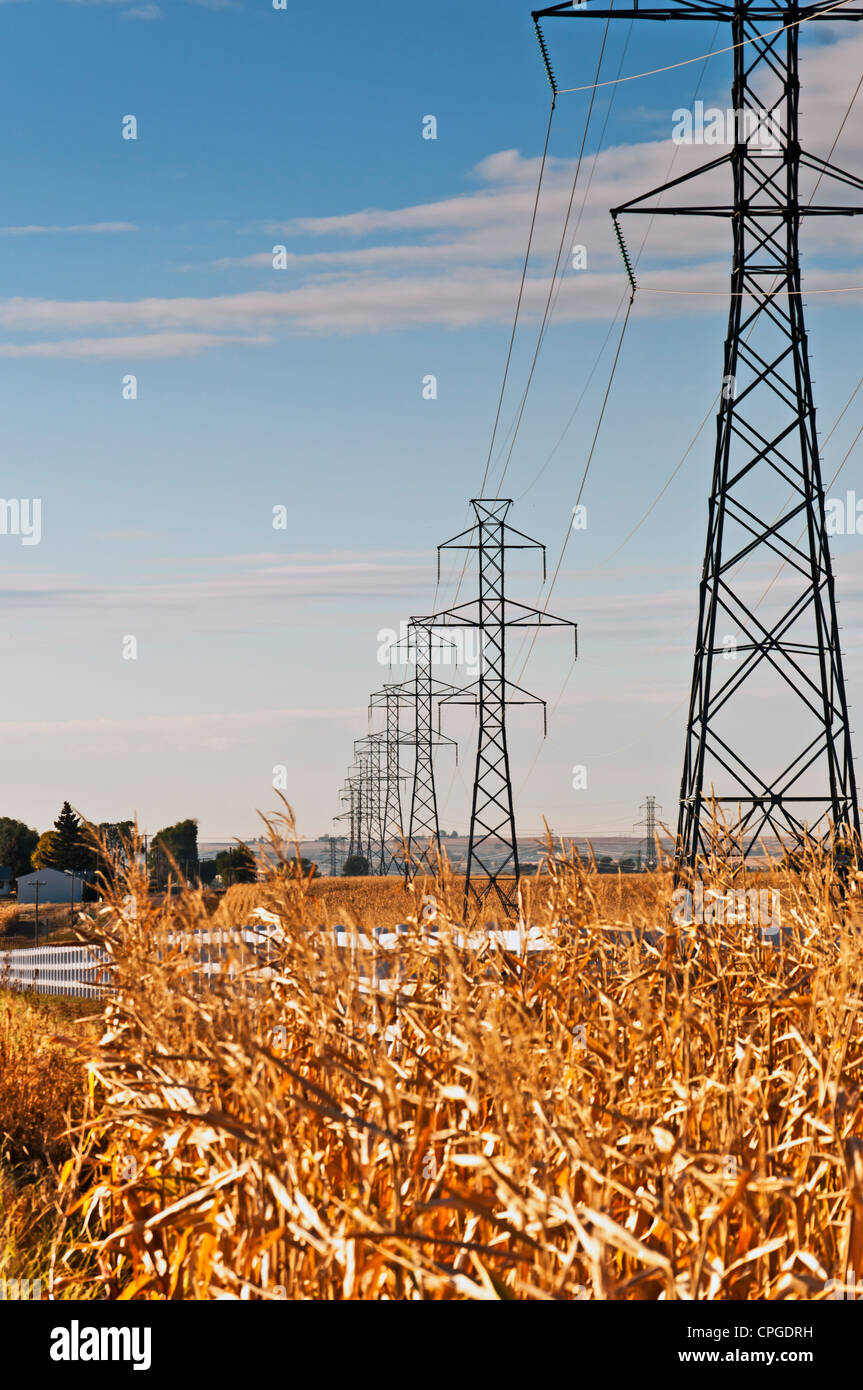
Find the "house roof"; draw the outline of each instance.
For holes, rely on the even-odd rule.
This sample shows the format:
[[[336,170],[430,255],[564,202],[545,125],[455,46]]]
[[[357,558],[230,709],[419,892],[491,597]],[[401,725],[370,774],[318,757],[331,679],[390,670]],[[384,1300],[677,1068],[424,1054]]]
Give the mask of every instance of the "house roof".
[[[50,874],[63,876],[70,879],[74,876],[71,871],[63,869],[62,870],[51,866],[39,870],[35,870],[23,875],[17,877],[16,882],[20,883],[34,880],[40,875]],[[76,880],[82,880],[82,873],[76,871],[74,875]]]

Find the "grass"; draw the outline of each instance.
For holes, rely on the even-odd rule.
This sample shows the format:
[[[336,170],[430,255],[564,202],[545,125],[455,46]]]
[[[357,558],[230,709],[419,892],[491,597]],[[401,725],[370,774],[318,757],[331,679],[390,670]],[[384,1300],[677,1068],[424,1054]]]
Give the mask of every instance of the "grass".
[[[16,902],[0,902],[0,950],[34,946],[36,934],[35,905],[20,905]],[[39,944],[61,944],[75,941],[74,919],[69,904],[39,904]],[[81,910],[81,904],[76,904],[75,915]]]

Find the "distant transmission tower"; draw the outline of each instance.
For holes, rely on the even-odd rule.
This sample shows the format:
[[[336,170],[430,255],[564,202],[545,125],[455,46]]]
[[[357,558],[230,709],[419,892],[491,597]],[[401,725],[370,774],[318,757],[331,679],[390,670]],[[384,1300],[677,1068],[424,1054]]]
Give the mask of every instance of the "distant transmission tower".
[[[384,777],[385,745],[386,736],[378,733],[368,735],[367,780],[365,790],[365,798],[368,828],[368,857],[370,874],[384,874],[384,815],[382,794]]]
[[[338,854],[339,848],[344,842],[345,837],[333,834],[327,837],[329,849],[329,872],[332,877],[337,876],[338,868]],[[337,821],[345,818],[341,816],[333,819]]]
[[[414,720],[413,732],[400,736],[400,744],[414,747],[414,761],[407,840],[407,855],[404,867],[407,880],[417,871],[434,869],[440,853],[440,836],[434,772],[434,748],[444,745],[454,747],[458,763],[458,743],[434,728],[434,706],[442,697],[458,693],[456,686],[433,678],[434,658],[452,661],[458,652],[455,645],[434,632],[433,617],[412,617],[408,626],[407,640],[390,649],[394,653],[405,647],[402,654],[406,662],[414,667],[413,681],[406,681],[398,687],[404,704],[413,710]]]
[[[370,697],[370,711],[381,706],[385,709],[386,726],[383,734],[373,736],[381,741],[381,772],[382,782],[380,794],[381,816],[381,857],[379,872],[389,874],[394,867],[400,874],[404,867],[404,841],[400,789],[401,774],[399,749],[401,740],[400,723],[400,706],[407,701],[407,692],[404,685],[388,684]]]
[[[381,818],[381,735],[375,734],[355,741],[355,760],[358,766],[360,801],[358,835],[358,853],[367,860],[369,874],[375,874],[383,872],[381,865],[383,856]]]
[[[655,796],[648,796],[645,802],[639,808],[643,815],[643,819],[635,823],[635,828],[645,828],[644,845],[645,849],[644,860],[645,866],[649,869],[656,869],[658,862],[657,833],[657,814],[662,815],[662,807],[657,805]]]
[[[356,777],[351,776],[350,770],[340,795],[340,803],[347,806],[346,810],[334,818],[336,823],[347,820],[350,828],[347,852],[345,858],[348,859],[354,856],[356,852],[358,786]]]
[[[733,239],[731,303],[727,333],[679,812],[677,866],[682,872],[711,850],[714,798],[746,856],[764,835],[774,834],[784,844],[860,832],[857,797],[802,297],[799,233],[802,217],[859,214],[863,207],[813,202],[824,179],[863,192],[863,180],[801,149],[799,141],[799,26],[863,19],[863,9],[826,0],[800,6],[777,0],[735,0],[734,4],[681,0],[671,4],[610,8],[557,4],[533,13],[535,22],[547,17],[728,22],[733,46],[733,145],[728,152],[613,211],[615,222],[621,212],[730,218]],[[656,205],[657,196],[727,164],[732,177],[733,202],[725,207],[712,200],[697,206]],[[809,202],[801,202],[799,187],[801,170],[818,177]],[[738,576],[751,561],[762,567],[743,580]],[[784,579],[775,585],[777,560]]]
[[[545,718],[545,702],[521,689],[506,677],[506,633],[509,628],[576,627],[573,623],[506,598],[505,591],[505,555],[509,549],[541,549],[545,582],[545,547],[505,523],[512,499],[472,499],[475,520],[471,527],[438,547],[438,573],[441,550],[475,551],[478,561],[478,598],[433,616],[434,627],[473,627],[479,632],[479,678],[473,687],[444,699],[442,703],[479,705],[479,728],[465,888],[465,911],[470,897],[480,903],[492,895],[508,917],[517,913],[519,865],[506,728],[507,706],[514,704],[541,704]]]

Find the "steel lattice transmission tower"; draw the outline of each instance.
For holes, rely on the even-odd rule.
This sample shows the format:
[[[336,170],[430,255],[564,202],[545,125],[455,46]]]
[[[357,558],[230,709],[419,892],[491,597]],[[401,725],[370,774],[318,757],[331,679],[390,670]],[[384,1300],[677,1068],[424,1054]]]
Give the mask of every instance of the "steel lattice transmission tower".
[[[384,776],[385,750],[386,734],[374,733],[368,736],[369,757],[367,763],[367,778],[365,798],[367,808],[368,828],[368,857],[370,874],[383,874],[385,854],[384,843],[384,810],[382,793]]]
[[[453,660],[456,654],[456,646],[434,632],[434,618],[415,616],[410,619],[405,642],[392,649],[397,651],[404,645],[404,659],[414,667],[413,680],[404,682],[398,687],[404,704],[414,711],[413,733],[402,735],[399,743],[414,747],[414,768],[412,780],[406,856],[404,871],[408,881],[416,871],[435,869],[440,852],[440,836],[434,770],[434,748],[445,745],[455,748],[458,763],[458,743],[434,728],[434,706],[442,697],[458,693],[456,686],[433,678],[433,669],[436,656],[443,660]]]
[[[804,151],[799,142],[799,25],[863,19],[863,9],[836,5],[692,1],[642,7],[635,1],[618,9],[558,4],[534,13],[535,21],[553,17],[728,22],[734,49],[730,151],[613,211],[615,223],[622,212],[729,218],[733,241],[730,312],[726,342],[679,811],[677,865],[680,873],[712,848],[713,799],[734,835],[730,854],[748,853],[764,833],[792,845],[812,835],[825,842],[848,829],[859,837],[858,808],[802,299],[799,232],[803,217],[858,214],[863,208],[813,201],[825,180],[863,191],[863,180]],[[695,206],[656,205],[655,198],[708,173],[707,201]],[[726,166],[734,192],[730,205],[717,196],[716,181]],[[818,177],[807,203],[801,200],[800,182],[802,173]],[[744,576],[743,566],[762,566]]]
[[[635,828],[644,828],[645,862],[646,867],[652,869],[657,867],[658,859],[657,836],[657,813],[662,814],[662,807],[657,805],[655,796],[648,796],[645,802],[639,808],[643,814],[643,818],[635,824]]]
[[[336,823],[346,820],[349,822],[350,829],[346,859],[352,858],[356,854],[357,830],[357,814],[359,795],[359,784],[356,776],[352,776],[350,770],[340,794],[340,804],[345,805],[347,809],[334,818]]]
[[[400,768],[400,745],[403,741],[400,726],[400,709],[405,703],[413,704],[412,694],[409,698],[406,685],[393,683],[385,685],[370,697],[369,711],[382,706],[385,711],[385,732],[372,736],[380,741],[383,753],[381,808],[381,846],[380,873],[388,875],[394,867],[401,874],[405,866],[404,841],[400,788],[402,776]]]
[[[454,687],[433,677],[435,643],[439,652],[442,648],[429,619],[424,617],[411,617],[409,631],[413,636],[414,660],[414,680],[413,684],[415,757],[409,820],[407,876],[418,869],[435,867],[440,855],[440,836],[433,756],[435,746],[447,744],[456,748],[456,765],[458,761],[458,747],[455,741],[435,731],[433,718],[435,701],[454,692]]]
[[[383,854],[381,826],[381,735],[375,734],[355,741],[355,761],[358,767],[359,793],[358,843],[357,852],[367,859],[369,874],[379,873]]]
[[[351,840],[350,849],[350,856],[361,855],[364,851],[364,845],[362,839],[363,811],[363,781],[361,769],[358,765],[356,775],[349,778]]]
[[[545,581],[545,547],[505,523],[512,499],[472,499],[475,521],[470,528],[438,547],[438,569],[442,550],[464,550],[476,553],[478,562],[478,598],[439,613],[431,619],[435,627],[472,627],[479,633],[479,678],[475,685],[442,700],[442,704],[469,704],[479,706],[479,728],[465,888],[465,909],[471,896],[479,902],[492,895],[508,917],[517,911],[519,865],[507,739],[506,712],[511,704],[541,704],[545,715],[545,703],[508,679],[506,673],[506,632],[511,628],[575,627],[574,623],[509,599],[505,593],[505,555],[511,549],[541,549]]]

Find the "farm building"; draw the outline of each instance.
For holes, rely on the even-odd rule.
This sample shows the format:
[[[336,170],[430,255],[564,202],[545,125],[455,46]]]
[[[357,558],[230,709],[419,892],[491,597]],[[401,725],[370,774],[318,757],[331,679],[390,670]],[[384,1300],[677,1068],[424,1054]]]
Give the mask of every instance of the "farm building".
[[[5,866],[0,866],[0,898],[9,897],[12,891],[12,872],[11,867]]]
[[[38,903],[60,903],[81,902],[84,884],[82,876],[53,868],[45,868],[17,877],[18,903],[36,903],[38,885]]]

